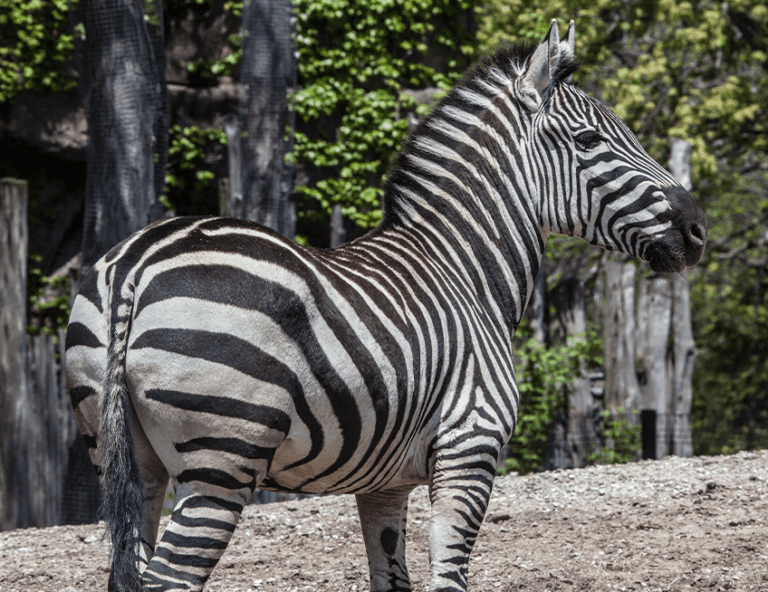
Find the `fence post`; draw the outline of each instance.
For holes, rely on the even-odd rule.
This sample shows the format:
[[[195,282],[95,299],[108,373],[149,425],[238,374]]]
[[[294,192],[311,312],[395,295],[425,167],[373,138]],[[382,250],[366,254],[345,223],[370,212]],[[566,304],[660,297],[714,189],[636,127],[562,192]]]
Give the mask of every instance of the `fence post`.
[[[0,530],[12,529],[24,524],[26,512],[24,506],[27,502],[23,493],[23,467],[19,466],[20,456],[15,446],[18,427],[16,423],[17,411],[26,390],[26,299],[27,273],[26,264],[28,235],[27,224],[27,182],[9,178],[2,178],[0,182]]]
[[[643,409],[641,412],[641,428],[642,450],[642,459],[645,460],[649,459],[656,460],[656,436],[657,414],[656,410],[652,409]]]

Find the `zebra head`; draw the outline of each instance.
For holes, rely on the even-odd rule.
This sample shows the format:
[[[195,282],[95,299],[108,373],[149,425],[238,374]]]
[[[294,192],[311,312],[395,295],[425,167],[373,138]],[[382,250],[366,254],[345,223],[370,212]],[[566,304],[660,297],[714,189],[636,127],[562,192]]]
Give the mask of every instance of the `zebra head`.
[[[579,67],[574,55],[575,28],[572,20],[565,36],[559,41],[557,22],[553,19],[547,36],[531,55],[517,81],[517,90],[523,106],[532,116],[528,141],[537,164],[539,188],[543,189],[539,215],[543,231],[574,236],[607,249],[619,251],[647,260],[654,271],[667,272],[680,271],[697,263],[702,256],[707,234],[705,213],[676,179],[649,156],[626,125],[608,108],[570,83],[570,76]]]

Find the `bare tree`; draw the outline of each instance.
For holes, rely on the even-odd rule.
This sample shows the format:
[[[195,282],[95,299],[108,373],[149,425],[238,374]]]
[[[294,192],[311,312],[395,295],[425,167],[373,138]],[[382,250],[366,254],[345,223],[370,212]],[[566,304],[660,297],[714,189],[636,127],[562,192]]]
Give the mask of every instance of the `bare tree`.
[[[242,210],[236,215],[265,224],[291,239],[295,236],[295,205],[290,201],[293,185],[294,167],[284,158],[292,151],[295,115],[289,104],[289,95],[296,85],[296,58],[292,40],[295,29],[295,21],[290,0],[251,0],[245,2],[243,13],[243,56],[241,68],[241,82],[246,92],[241,108],[241,125],[245,133],[243,150],[244,162],[242,173]]]
[[[136,2],[128,0],[81,0],[72,16],[77,40],[75,56],[79,75],[79,86],[88,121],[89,143],[87,153],[86,200],[82,252],[82,265],[85,270],[113,246],[150,222],[163,217],[164,210],[158,199],[163,192],[169,123],[161,1]]]
[[[26,341],[26,295],[27,217],[27,182],[3,178],[0,184],[0,263],[3,269],[0,278],[0,378],[0,530],[15,528],[24,523],[24,508],[19,507],[27,501],[23,499],[24,485],[19,477],[23,472],[18,465],[19,456],[15,450],[18,443],[16,421],[18,401],[26,391],[26,373],[24,368]]]

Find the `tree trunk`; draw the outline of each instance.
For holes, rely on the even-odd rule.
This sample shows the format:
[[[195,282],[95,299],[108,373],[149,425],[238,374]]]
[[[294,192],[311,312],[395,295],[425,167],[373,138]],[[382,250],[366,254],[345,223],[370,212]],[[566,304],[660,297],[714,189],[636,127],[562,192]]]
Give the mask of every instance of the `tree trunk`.
[[[638,300],[637,352],[641,405],[643,410],[652,410],[656,412],[655,438],[655,458],[664,458],[668,453],[668,416],[669,412],[668,379],[668,345],[672,307],[671,288],[668,280],[664,278],[640,281],[640,292]]]
[[[692,149],[692,145],[685,140],[678,138],[670,138],[670,151],[669,168],[671,173],[684,188],[689,192],[692,188],[690,160]]]
[[[333,248],[340,246],[344,241],[346,233],[344,226],[344,221],[342,211],[342,207],[339,203],[333,206],[330,229],[331,227],[330,240],[330,247]]]
[[[16,413],[22,394],[26,392],[26,317],[27,287],[27,182],[5,178],[0,181],[0,530],[6,530],[20,526],[20,518],[25,512],[21,506],[27,502],[23,498],[22,467],[18,466],[19,457],[16,453]]]
[[[673,330],[674,342],[673,393],[672,410],[674,421],[672,432],[672,454],[683,457],[693,456],[692,437],[690,423],[690,416],[693,396],[692,383],[693,370],[697,352],[693,338],[691,322],[690,295],[687,269],[673,277]],[[671,172],[686,189],[690,190],[692,186],[690,175],[690,158],[692,147],[687,141],[672,137],[669,165]]]
[[[690,416],[693,396],[692,381],[695,360],[697,356],[697,351],[692,333],[691,324],[690,301],[687,270],[673,278],[673,290],[674,372],[674,380],[673,415],[674,419],[673,436],[673,454],[683,457],[693,456],[692,437],[690,422]]]
[[[542,344],[546,344],[548,340],[547,328],[546,275],[547,277],[546,262],[543,258],[534,282],[533,291],[531,295],[530,304],[532,314],[531,325],[534,338]]]
[[[164,210],[158,199],[163,190],[167,145],[168,114],[161,4],[126,0],[81,0],[72,16],[74,24],[84,26],[85,35],[76,35],[76,62],[79,75],[79,86],[88,121],[89,142],[87,153],[86,195],[82,253],[82,266],[85,271],[113,246],[131,234],[164,215]],[[145,5],[151,10],[145,14]]]
[[[635,368],[635,342],[636,336],[635,305],[635,279],[636,269],[633,264],[609,260],[606,265],[606,307],[604,327],[605,371],[605,394],[606,408],[616,417],[619,406],[630,412],[639,409],[640,395]]]
[[[228,170],[229,178],[228,195],[225,206],[220,208],[220,214],[225,216],[238,217],[243,217],[242,160],[242,144],[240,134],[240,128],[238,120],[235,116],[231,116],[224,117],[223,126],[227,138],[228,152]]]
[[[578,468],[586,466],[588,455],[594,451],[599,444],[595,430],[595,409],[589,381],[586,377],[586,367],[582,360],[579,374],[570,382],[570,392],[568,400],[567,449],[569,453],[569,466]],[[555,291],[555,301],[559,320],[569,344],[576,338],[583,335],[586,329],[586,314],[584,281],[576,278],[566,278],[559,283]]]
[[[243,56],[241,70],[241,81],[246,94],[241,110],[242,127],[246,132],[244,151],[245,163],[243,174],[243,217],[265,224],[291,239],[295,236],[295,206],[290,200],[293,186],[294,166],[286,161],[286,155],[292,151],[295,115],[289,104],[289,95],[296,86],[297,69],[292,40],[296,22],[291,13],[292,6],[290,0],[251,0],[243,5]]]

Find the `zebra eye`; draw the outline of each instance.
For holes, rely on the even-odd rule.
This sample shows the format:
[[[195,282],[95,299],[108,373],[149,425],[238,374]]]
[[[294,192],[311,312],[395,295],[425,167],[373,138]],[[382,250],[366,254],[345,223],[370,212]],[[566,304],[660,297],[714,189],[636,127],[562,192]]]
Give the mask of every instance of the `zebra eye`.
[[[575,136],[575,141],[583,146],[587,148],[592,148],[601,142],[603,138],[599,133],[595,131],[589,130],[590,131],[585,131]]]

